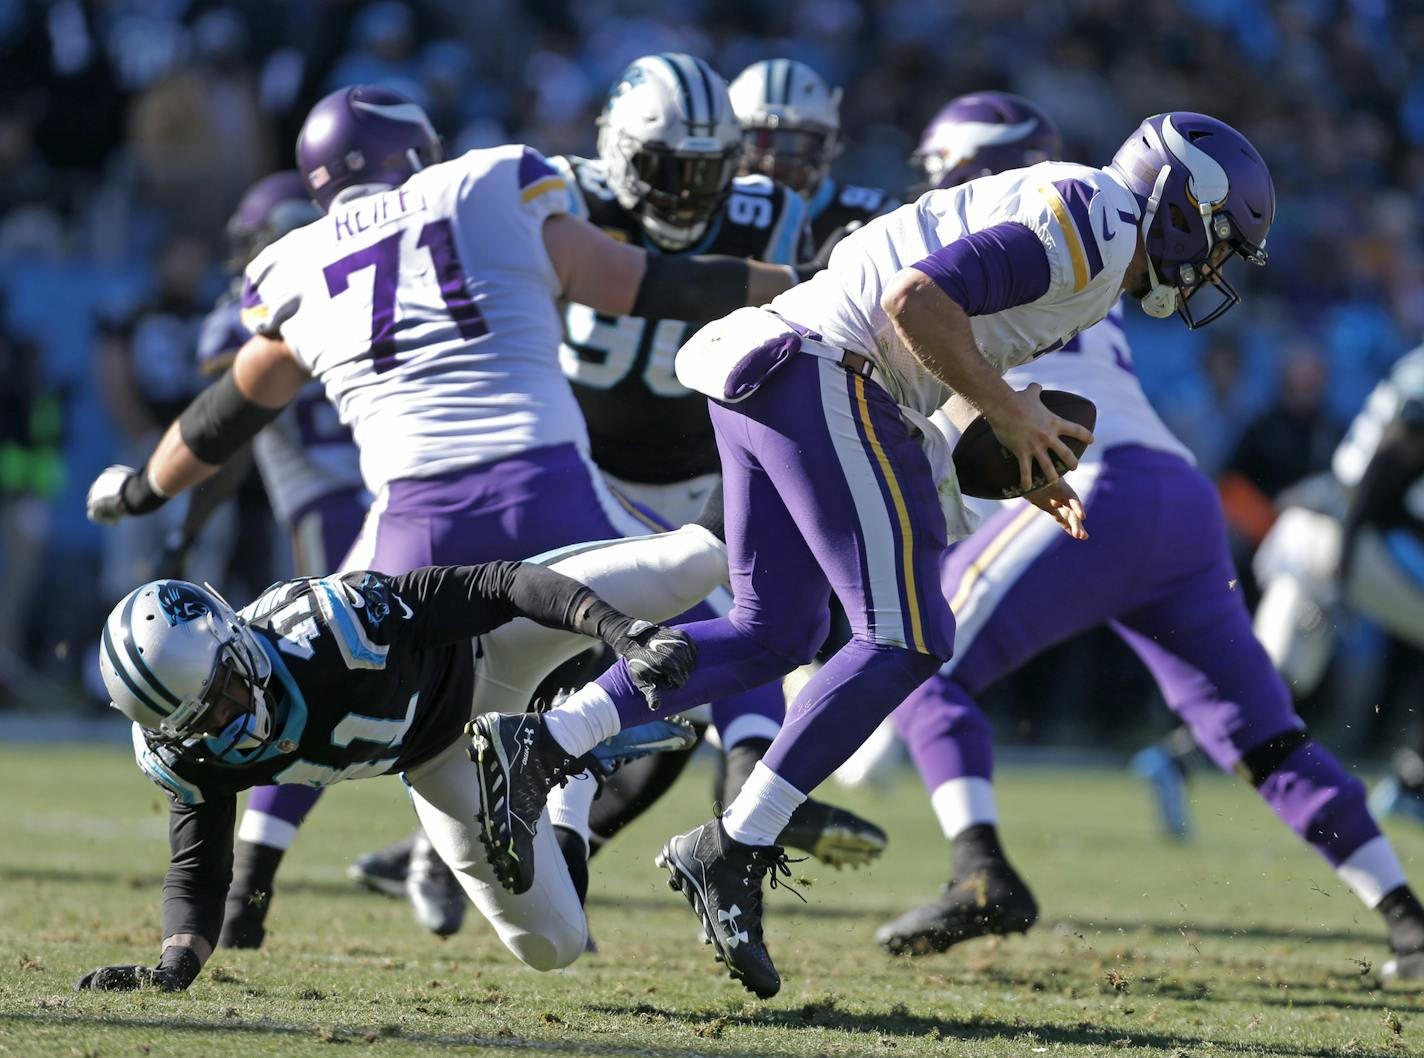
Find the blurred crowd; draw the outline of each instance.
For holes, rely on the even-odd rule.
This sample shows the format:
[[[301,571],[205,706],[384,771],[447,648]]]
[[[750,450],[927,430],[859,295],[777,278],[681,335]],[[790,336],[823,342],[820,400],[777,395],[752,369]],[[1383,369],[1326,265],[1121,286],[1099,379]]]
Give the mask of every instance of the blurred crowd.
[[[0,0],[0,575],[0,702],[20,673],[74,683],[97,620],[132,579],[134,546],[118,547],[82,519],[83,489],[107,462],[139,460],[165,422],[201,385],[191,353],[199,321],[225,282],[223,222],[248,183],[289,161],[304,111],[325,92],[349,82],[388,83],[419,100],[454,151],[516,140],[552,153],[591,153],[603,94],[629,59],[656,50],[683,50],[706,57],[729,78],[751,61],[780,54],[804,60],[844,88],[842,178],[901,191],[913,178],[905,163],[926,120],[948,97],[977,88],[1003,88],[1037,99],[1063,126],[1072,159],[1102,164],[1142,116],[1165,109],[1204,110],[1242,129],[1270,162],[1280,201],[1267,269],[1248,278],[1246,305],[1202,333],[1151,325],[1129,311],[1139,374],[1151,396],[1206,469],[1250,497],[1232,508],[1246,554],[1259,530],[1259,503],[1327,461],[1330,448],[1371,387],[1424,330],[1424,63],[1424,6],[1391,0],[880,0],[682,0],[374,0]]]

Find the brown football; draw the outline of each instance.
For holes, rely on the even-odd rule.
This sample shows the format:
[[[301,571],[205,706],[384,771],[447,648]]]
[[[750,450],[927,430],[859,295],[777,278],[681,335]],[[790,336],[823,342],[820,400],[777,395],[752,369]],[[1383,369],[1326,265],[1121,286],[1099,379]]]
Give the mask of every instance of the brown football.
[[[968,496],[989,499],[1008,499],[1023,495],[1017,461],[995,436],[987,420],[980,414],[965,429],[953,451],[953,459],[961,491]],[[1044,390],[1039,394],[1043,404],[1056,415],[1082,425],[1091,431],[1096,423],[1096,407],[1089,399],[1066,391]],[[1080,458],[1087,446],[1081,441],[1064,436],[1064,443]],[[1028,491],[1034,491],[1047,483],[1043,471],[1036,467],[1032,486]],[[1061,474],[1065,469],[1056,454],[1053,459],[1056,468]]]

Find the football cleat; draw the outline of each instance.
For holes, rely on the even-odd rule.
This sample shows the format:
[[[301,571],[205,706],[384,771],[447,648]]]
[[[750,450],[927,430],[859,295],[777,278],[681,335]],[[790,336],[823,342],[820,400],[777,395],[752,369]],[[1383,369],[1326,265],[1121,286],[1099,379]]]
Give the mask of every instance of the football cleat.
[[[572,757],[551,737],[539,713],[511,714],[485,713],[466,726],[473,741],[470,754],[477,767],[481,798],[478,818],[482,842],[493,871],[504,888],[515,895],[528,891],[534,880],[534,837],[550,791],[589,766],[587,757]]]
[[[415,836],[411,846],[408,871],[404,883],[404,891],[410,902],[414,916],[423,927],[440,937],[453,936],[462,926],[467,907],[467,898],[453,873],[440,857],[423,831]]]
[[[1130,763],[1131,770],[1150,784],[1161,822],[1168,835],[1178,840],[1186,840],[1190,835],[1191,827],[1186,794],[1185,777],[1182,767],[1174,757],[1161,746],[1151,745],[1134,755]]]
[[[703,942],[713,945],[715,957],[726,966],[731,977],[762,999],[769,999],[779,992],[781,981],[764,942],[762,920],[762,878],[767,878],[772,889],[780,886],[780,876],[790,877],[789,862],[781,846],[752,846],[735,841],[727,835],[719,819],[715,819],[667,841],[654,863],[669,872],[669,887],[684,894],[700,923]]]
[[[1424,980],[1424,951],[1417,951],[1392,957],[1381,966],[1380,973],[1381,979],[1387,981],[1415,981]]]
[[[879,826],[847,810],[808,798],[793,813],[788,824],[778,836],[779,843],[808,853],[819,861],[839,869],[845,866],[858,867],[873,861],[883,853],[888,843],[888,836]]]
[[[347,877],[358,885],[376,893],[396,898],[406,897],[406,879],[410,864],[410,859],[415,837],[409,836],[377,851],[361,854],[346,870]]]
[[[1377,784],[1369,795],[1368,807],[1374,818],[1382,820],[1392,815],[1410,819],[1417,823],[1424,823],[1424,796],[1419,789],[1407,785],[1396,775],[1391,775]]]
[[[1000,935],[1025,932],[1034,924],[1038,916],[1036,901],[1025,883],[1009,864],[1001,862],[975,869],[962,879],[951,880],[937,901],[908,912],[877,930],[875,940],[889,953],[895,955],[919,955],[944,951],[966,940],[989,934]]]
[[[607,778],[623,765],[637,759],[657,753],[688,750],[698,741],[697,729],[681,716],[655,720],[622,730],[595,747],[589,754],[595,774],[601,778]]]

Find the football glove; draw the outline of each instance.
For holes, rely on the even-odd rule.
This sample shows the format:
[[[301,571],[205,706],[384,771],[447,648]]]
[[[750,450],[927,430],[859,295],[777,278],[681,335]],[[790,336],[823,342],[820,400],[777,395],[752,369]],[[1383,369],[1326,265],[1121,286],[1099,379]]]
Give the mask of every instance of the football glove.
[[[112,525],[127,516],[148,514],[166,503],[166,497],[157,492],[149,482],[146,470],[137,470],[128,466],[116,464],[106,468],[91,485],[86,498],[86,514],[90,521],[103,525]]]
[[[636,619],[621,633],[611,639],[610,644],[626,662],[631,681],[642,694],[652,711],[661,708],[661,692],[682,687],[690,676],[697,657],[697,644],[682,632]]]
[[[137,965],[118,965],[98,968],[82,976],[76,984],[76,990],[117,991],[132,991],[140,988],[151,987],[166,992],[184,991],[198,975],[202,962],[191,947],[174,945],[164,950],[156,967]]]

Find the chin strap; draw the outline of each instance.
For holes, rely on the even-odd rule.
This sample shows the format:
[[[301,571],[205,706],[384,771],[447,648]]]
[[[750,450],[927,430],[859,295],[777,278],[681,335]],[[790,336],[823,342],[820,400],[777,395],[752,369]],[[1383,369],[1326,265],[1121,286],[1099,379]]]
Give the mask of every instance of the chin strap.
[[[1177,288],[1161,283],[1150,253],[1146,253],[1147,265],[1151,287],[1149,291],[1139,302],[1145,314],[1158,319],[1170,317],[1176,310],[1178,297]],[[1171,165],[1164,165],[1160,171],[1151,195],[1145,205],[1142,224],[1142,238],[1145,251],[1147,238],[1160,205],[1166,182],[1171,172]]]

